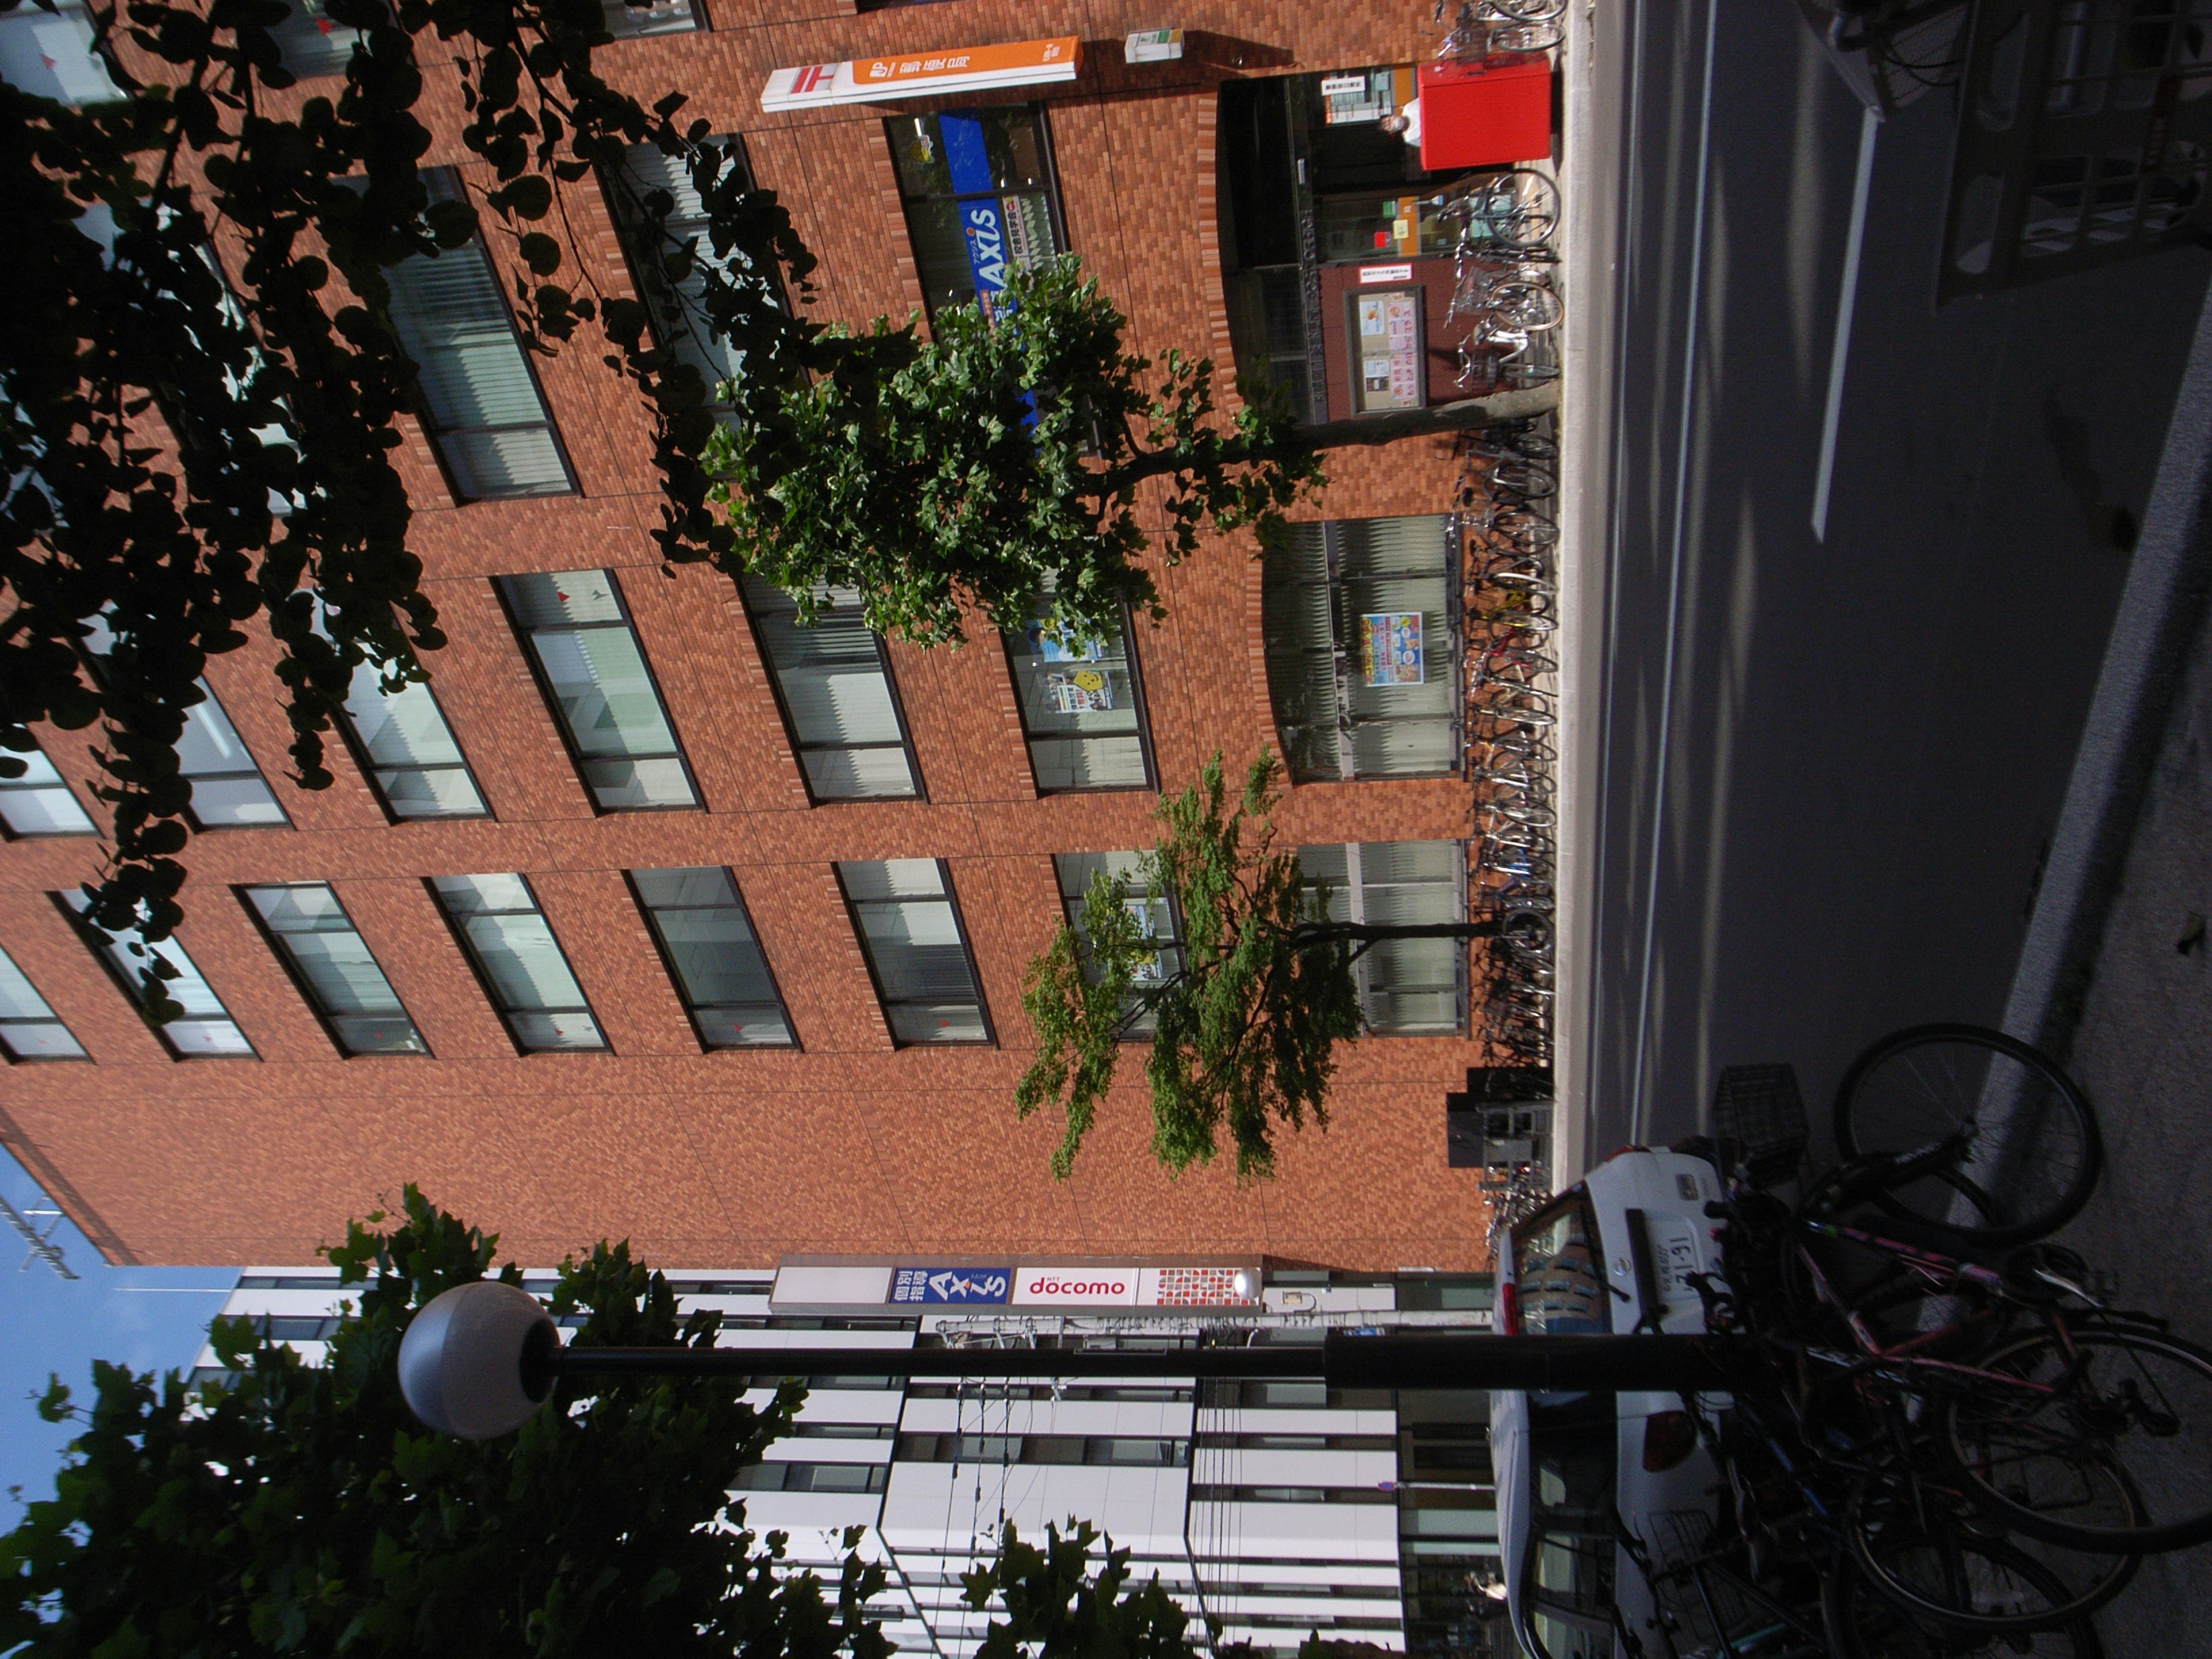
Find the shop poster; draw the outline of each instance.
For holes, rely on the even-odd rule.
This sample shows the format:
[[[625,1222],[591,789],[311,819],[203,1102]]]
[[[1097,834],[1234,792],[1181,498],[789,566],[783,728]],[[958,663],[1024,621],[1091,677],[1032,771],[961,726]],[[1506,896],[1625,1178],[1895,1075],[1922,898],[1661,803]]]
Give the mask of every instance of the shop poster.
[[[1423,684],[1425,679],[1423,613],[1363,613],[1360,652],[1364,684],[1371,687]]]
[[[1073,714],[1111,711],[1115,707],[1115,689],[1111,673],[1103,668],[1080,667],[1064,672],[1054,672],[1044,677],[1048,703],[1059,713]]]

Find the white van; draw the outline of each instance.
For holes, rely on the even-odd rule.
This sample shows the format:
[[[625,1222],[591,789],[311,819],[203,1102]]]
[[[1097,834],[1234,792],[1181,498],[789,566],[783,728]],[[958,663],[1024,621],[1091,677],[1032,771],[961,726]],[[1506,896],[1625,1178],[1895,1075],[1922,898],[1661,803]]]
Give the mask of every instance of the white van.
[[[1652,1596],[1618,1540],[1614,1516],[1636,1534],[1653,1557],[1665,1559],[1702,1539],[1718,1510],[1722,1478],[1675,1393],[1536,1394],[1502,1391],[1492,1394],[1491,1445],[1508,1607],[1516,1636],[1531,1659],[1628,1659],[1651,1648]],[[1620,1152],[1511,1231],[1511,1261],[1499,1264],[1498,1331],[1531,1334],[1702,1333],[1705,1305],[1690,1275],[1720,1273],[1718,1226],[1705,1208],[1723,1195],[1719,1175],[1711,1162],[1688,1154],[1632,1148]]]

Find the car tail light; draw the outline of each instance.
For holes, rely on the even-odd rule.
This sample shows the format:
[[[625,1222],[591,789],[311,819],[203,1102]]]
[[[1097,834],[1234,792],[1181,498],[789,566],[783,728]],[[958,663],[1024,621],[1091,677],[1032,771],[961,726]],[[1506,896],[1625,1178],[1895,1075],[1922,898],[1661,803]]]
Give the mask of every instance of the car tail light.
[[[1515,1335],[1521,1334],[1518,1312],[1516,1287],[1510,1279],[1500,1282],[1498,1287],[1496,1311],[1496,1328],[1499,1334]]]
[[[1646,1472],[1658,1473],[1671,1469],[1685,1460],[1698,1445],[1698,1434],[1695,1421],[1687,1412],[1670,1411],[1654,1414],[1646,1419],[1641,1464]]]

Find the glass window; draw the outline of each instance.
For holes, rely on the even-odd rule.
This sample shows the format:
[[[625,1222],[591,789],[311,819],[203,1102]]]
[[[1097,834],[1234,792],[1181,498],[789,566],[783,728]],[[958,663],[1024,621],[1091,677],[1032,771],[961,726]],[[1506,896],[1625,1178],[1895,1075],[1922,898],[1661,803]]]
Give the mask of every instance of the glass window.
[[[720,384],[737,376],[744,355],[732,342],[714,338],[702,302],[705,287],[704,265],[733,277],[750,276],[768,301],[781,307],[785,303],[778,268],[765,240],[742,240],[720,255],[710,246],[707,210],[682,159],[665,155],[653,144],[638,144],[625,151],[618,171],[602,176],[602,186],[630,269],[650,311],[656,338],[700,373],[712,398]],[[653,191],[666,191],[672,200],[663,240],[654,242],[641,206]],[[691,264],[683,276],[672,281],[666,273],[666,258],[688,242]],[[707,142],[717,146],[743,146],[734,135],[718,135]],[[738,181],[750,188],[750,171],[741,163]]]
[[[625,0],[601,0],[608,32],[617,40],[692,31],[701,27],[699,18],[692,0],[650,0],[650,3],[633,4]]]
[[[924,859],[839,862],[837,870],[893,1040],[899,1045],[988,1043],[993,1038],[963,923],[941,860]]]
[[[1076,790],[1142,789],[1152,787],[1140,684],[1129,641],[1127,613],[1111,637],[1085,640],[1059,637],[1050,631],[1051,605],[1048,596],[1034,603],[1031,618],[1020,635],[1005,637],[1037,789],[1042,794]]]
[[[1598,1659],[1613,1652],[1618,1429],[1612,1395],[1532,1395],[1529,1413],[1532,1514],[1528,1553],[1522,1566],[1524,1608],[1549,1659]]]
[[[303,883],[248,886],[240,891],[341,1050],[347,1054],[428,1053],[426,1045],[367,945],[328,883]]]
[[[27,751],[6,750],[8,755],[26,763],[25,775],[13,779],[0,778],[0,821],[9,836],[19,836],[95,834],[95,827],[44,750],[35,749]]]
[[[289,821],[207,681],[203,678],[195,681],[203,700],[184,711],[184,726],[176,747],[180,775],[191,783],[188,814],[196,829],[285,825]],[[115,641],[104,616],[89,617],[85,647],[97,668],[106,664]]]
[[[528,644],[532,660],[586,782],[601,811],[696,807],[698,797],[612,573],[601,569],[497,578],[498,586]]]
[[[1514,1231],[1512,1263],[1517,1320],[1524,1334],[1560,1335],[1607,1333],[1611,1326],[1601,1255],[1597,1247],[1594,1216],[1586,1196],[1575,1193]]]
[[[825,590],[833,603],[808,626],[801,624],[793,597],[757,577],[741,578],[744,597],[812,800],[915,797],[920,794],[919,776],[881,638],[865,625],[853,590]]]
[[[1374,925],[1443,923],[1461,921],[1465,860],[1463,844],[1455,841],[1310,846],[1298,849],[1307,882],[1323,888],[1328,920]],[[1353,964],[1364,1016],[1370,1030],[1379,1033],[1443,1035],[1461,1030],[1466,1003],[1463,980],[1466,942],[1451,939],[1413,939],[1376,942],[1358,957]]]
[[[87,1058],[86,1053],[10,957],[0,950],[0,1047],[11,1060],[24,1060]]]
[[[1449,514],[1293,524],[1285,545],[1263,559],[1263,624],[1267,669],[1278,732],[1294,782],[1449,774],[1458,768],[1457,543]]]
[[[896,161],[908,224],[930,316],[950,306],[980,303],[988,317],[1011,269],[1033,265],[1064,251],[1050,147],[1041,105],[1019,105],[891,118],[884,130]]]
[[[518,1048],[526,1051],[605,1049],[608,1046],[562,951],[524,877],[516,872],[434,878],[429,884]]]
[[[1161,984],[1181,972],[1182,965],[1176,916],[1172,901],[1165,895],[1148,896],[1150,883],[1146,856],[1136,851],[1054,854],[1055,871],[1065,911],[1071,924],[1081,935],[1085,895],[1095,875],[1127,878],[1129,892],[1126,903],[1159,949],[1133,975],[1133,1000],[1146,987]],[[1133,1038],[1150,1036],[1157,1022],[1149,1014],[1135,1022],[1126,1034]]]
[[[775,982],[731,874],[721,866],[631,871],[629,875],[703,1046],[709,1048],[793,1045],[794,1040]]]
[[[344,707],[345,726],[380,801],[393,820],[489,816],[489,811],[429,685],[412,681],[395,692],[383,690],[380,669],[366,662],[356,669]]]
[[[417,368],[424,419],[459,500],[571,494],[574,488],[552,420],[512,321],[501,283],[480,238],[437,254],[412,256],[385,272],[391,289],[390,318],[403,345]],[[461,191],[447,169],[433,169],[422,174],[434,200],[460,198]]]
[[[175,1058],[254,1056],[253,1048],[210,985],[174,938],[149,944],[135,927],[108,935],[82,920],[88,903],[81,890],[58,895],[67,909],[78,919],[87,940],[133,1002],[143,1009],[146,1001],[141,972],[149,956],[168,964],[176,973],[162,983],[167,995],[183,1008],[183,1015],[154,1029]]]
[[[289,0],[289,14],[271,28],[283,67],[297,77],[305,78],[345,73],[356,43],[366,39],[362,32],[335,21],[321,0]]]

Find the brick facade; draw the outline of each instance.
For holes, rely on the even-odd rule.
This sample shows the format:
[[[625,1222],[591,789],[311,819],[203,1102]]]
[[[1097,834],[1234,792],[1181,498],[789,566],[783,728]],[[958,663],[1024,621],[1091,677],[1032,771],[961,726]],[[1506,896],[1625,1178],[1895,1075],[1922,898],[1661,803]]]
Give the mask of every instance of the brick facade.
[[[208,677],[293,818],[290,829],[216,830],[193,839],[183,943],[260,1053],[258,1060],[171,1060],[46,896],[95,872],[91,841],[18,841],[0,850],[0,939],[96,1062],[15,1065],[4,1074],[6,1139],[113,1259],[181,1263],[297,1260],[408,1179],[503,1236],[503,1250],[538,1261],[603,1236],[631,1237],[653,1261],[763,1265],[785,1251],[1261,1252],[1354,1267],[1480,1266],[1484,1219],[1473,1172],[1446,1169],[1442,1094],[1476,1053],[1459,1040],[1375,1037],[1346,1052],[1328,1130],[1290,1139],[1273,1182],[1240,1188],[1224,1168],[1169,1181],[1149,1162],[1142,1090],[1120,1091],[1069,1182],[1047,1173],[1056,1124],[1014,1122],[1010,1094],[1027,1054],[1019,977],[1059,917],[1051,853],[1147,845],[1151,794],[1036,795],[1003,652],[987,632],[957,651],[891,651],[927,800],[809,805],[750,629],[727,581],[702,568],[661,574],[647,533],[659,504],[636,409],[586,341],[540,373],[581,489],[574,496],[455,507],[419,433],[404,452],[419,551],[452,644],[431,661],[437,692],[496,817],[392,826],[342,755],[334,788],[308,794],[282,781],[285,738],[265,640],[212,664]],[[1399,0],[1340,4],[1027,5],[980,0],[841,15],[835,0],[711,0],[713,31],[620,43],[603,56],[647,100],[676,86],[719,131],[734,128],[820,258],[818,313],[858,324],[918,308],[921,291],[877,107],[763,116],[758,94],[771,67],[898,50],[1078,33],[1086,42],[1083,79],[1045,92],[1070,242],[1132,319],[1135,347],[1229,355],[1215,218],[1214,87],[1224,75],[1368,64],[1408,57],[1413,14]],[[497,574],[614,568],[706,802],[704,811],[595,815],[487,579]],[[1169,620],[1137,635],[1161,779],[1179,787],[1217,745],[1237,763],[1272,740],[1252,547],[1232,540],[1163,575]],[[948,860],[1000,1046],[991,1049],[893,1049],[830,872],[832,860],[921,856]],[[712,862],[734,869],[805,1049],[702,1053],[620,872]],[[434,873],[526,872],[610,1038],[612,1054],[517,1055],[422,883]],[[436,1056],[342,1059],[235,899],[233,883],[331,880]],[[1456,838],[1468,828],[1465,786],[1444,779],[1299,787],[1283,816],[1297,842]],[[1423,442],[1339,458],[1321,510],[1332,517],[1443,511],[1449,503],[1449,445]],[[587,186],[570,193],[591,274],[612,291],[629,286],[604,210]],[[1210,34],[1192,61],[1125,67],[1120,37],[1168,20]],[[429,161],[458,161],[453,88],[434,85],[424,105],[446,137]],[[72,781],[88,774],[78,738],[42,733]]]

